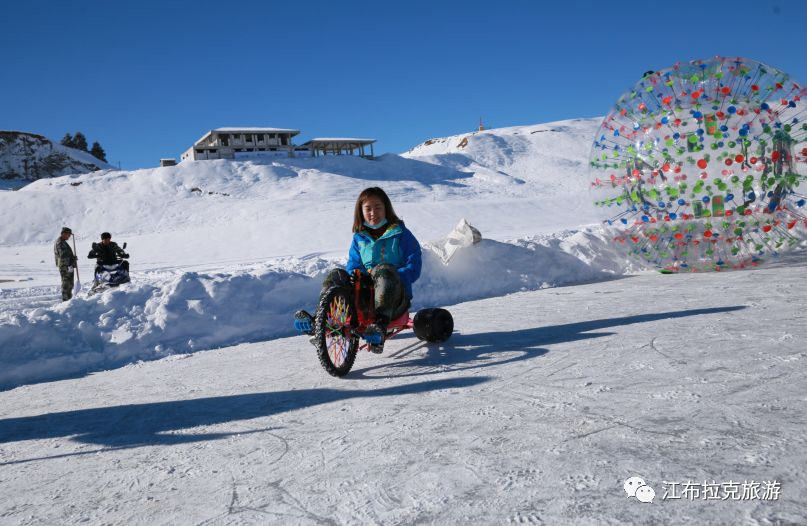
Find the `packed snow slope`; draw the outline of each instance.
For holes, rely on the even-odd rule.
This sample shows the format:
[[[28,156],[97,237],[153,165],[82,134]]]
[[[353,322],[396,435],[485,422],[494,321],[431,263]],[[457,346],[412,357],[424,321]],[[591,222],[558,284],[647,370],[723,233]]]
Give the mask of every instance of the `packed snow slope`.
[[[108,169],[112,166],[96,158],[87,152],[72,148],[66,147],[38,134],[14,131],[0,131],[0,190],[18,188],[34,180],[71,174],[85,173],[102,169]]]
[[[425,346],[408,334],[390,341],[383,355],[361,352],[349,377],[338,381],[322,371],[306,338],[301,336],[169,357],[75,379],[23,386],[0,394],[0,525],[62,524],[197,525],[266,524],[423,524],[446,525],[493,524],[604,525],[638,524],[807,525],[807,437],[805,271],[804,261],[789,266],[729,273],[674,275],[649,274],[605,282],[524,292],[452,306],[457,331],[446,344]],[[627,497],[622,484],[632,476],[641,476],[657,495],[651,504]],[[681,498],[684,483],[696,489],[691,498],[664,499],[666,490]],[[700,497],[704,482],[719,491],[708,499]],[[739,489],[734,498],[723,498],[731,486]],[[779,485],[779,493],[768,492],[766,483]]]

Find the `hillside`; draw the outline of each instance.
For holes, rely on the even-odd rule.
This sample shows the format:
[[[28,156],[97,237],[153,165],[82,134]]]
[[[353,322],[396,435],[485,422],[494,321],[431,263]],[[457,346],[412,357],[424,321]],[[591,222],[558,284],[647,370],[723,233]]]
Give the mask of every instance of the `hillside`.
[[[39,134],[15,131],[0,131],[0,181],[4,182],[3,188],[15,188],[35,180],[73,174],[80,174],[103,169],[112,169],[111,165],[97,159],[87,152],[63,146]]]
[[[589,190],[588,159],[591,143],[601,118],[568,120],[536,125],[493,129],[428,140],[402,154],[402,157],[473,174],[474,179],[480,187],[490,188],[502,196],[529,197],[532,203],[531,213],[527,214],[531,221],[532,228],[543,233],[550,233],[571,225],[598,223],[602,219],[592,205],[593,199]],[[508,225],[514,235],[528,235],[515,221]],[[523,210],[513,209],[509,213],[523,217]]]
[[[460,138],[445,138],[415,148],[402,156],[384,155],[373,161],[348,156],[311,159],[282,159],[270,161],[202,161],[182,163],[178,166],[130,171],[110,171],[39,181],[24,188],[20,194],[0,196],[0,244],[11,245],[46,242],[61,223],[69,224],[80,238],[95,237],[99,231],[112,230],[116,236],[163,235],[166,243],[183,250],[193,239],[208,239],[197,251],[226,240],[232,250],[248,259],[295,253],[298,247],[306,253],[340,250],[349,236],[349,228],[326,231],[317,227],[322,216],[331,224],[345,223],[344,212],[361,189],[374,183],[386,189],[406,220],[428,239],[445,234],[464,216],[489,238],[504,239],[546,234],[583,224],[597,223],[600,219],[589,195],[586,165],[593,119],[488,131],[471,135],[464,149],[453,145]],[[282,247],[259,243],[260,233],[270,230],[282,240]],[[301,205],[318,207],[317,214],[299,214]],[[296,213],[294,229],[289,227],[286,218]],[[468,209],[467,202],[476,201],[478,208]],[[233,237],[233,231],[247,234]]]
[[[225,240],[246,259],[294,253],[297,246],[308,252],[340,251],[350,231],[325,232],[316,226],[323,214],[335,226],[360,190],[372,183],[385,187],[409,224],[429,238],[444,235],[463,216],[490,238],[501,239],[547,234],[582,224],[598,223],[600,219],[588,191],[587,154],[596,120],[579,120],[487,131],[468,136],[433,140],[400,156],[384,155],[373,161],[348,156],[311,159],[280,159],[269,161],[202,161],[182,163],[178,166],[130,171],[111,171],[39,181],[24,188],[20,195],[3,195],[0,219],[26,217],[27,221],[0,221],[0,243],[12,245],[49,241],[55,224],[69,224],[82,239],[113,228],[116,235],[130,237],[148,233],[166,235],[166,241],[179,248],[199,237]],[[250,235],[269,230],[281,235],[284,247],[268,247]],[[319,207],[318,214],[297,214],[295,228],[289,228],[284,219],[303,204]],[[468,200],[477,202],[479,208],[467,209]],[[233,230],[250,234],[246,236],[230,236]]]
[[[508,180],[513,184],[510,188],[517,192],[520,184],[534,185],[550,195],[560,195],[579,190],[585,191],[587,187],[584,175],[588,172],[588,157],[592,140],[602,118],[568,120],[536,125],[492,129],[447,137],[430,139],[407,151],[402,156],[453,168],[487,175],[493,181],[503,182]]]

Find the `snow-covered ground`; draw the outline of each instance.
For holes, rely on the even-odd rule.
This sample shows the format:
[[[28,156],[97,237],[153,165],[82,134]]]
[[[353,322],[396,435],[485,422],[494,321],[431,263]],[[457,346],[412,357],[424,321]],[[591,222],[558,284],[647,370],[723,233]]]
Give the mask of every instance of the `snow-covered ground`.
[[[261,161],[204,161],[135,172],[105,171],[38,181],[15,192],[0,192],[0,390],[0,524],[104,523],[161,524],[320,523],[499,523],[595,524],[640,523],[805,524],[805,353],[803,349],[806,252],[801,250],[749,272],[665,276],[636,268],[602,229],[588,189],[587,156],[598,119],[582,119],[432,139],[401,156],[387,155],[373,161],[349,157]],[[407,333],[389,342],[383,356],[361,353],[351,374],[339,381],[323,372],[306,337],[293,336],[289,315],[299,307],[312,307],[325,271],[345,262],[355,197],[366,186],[382,186],[424,247],[424,273],[415,286],[413,307],[450,306],[458,330],[446,344],[426,346]],[[60,303],[51,245],[63,224],[76,231],[81,281],[88,285],[93,261],[83,258],[101,231],[108,230],[132,255],[132,283],[115,290]],[[774,481],[782,487],[779,499],[663,499],[665,482],[713,482]],[[482,243],[460,250],[447,266],[427,246],[445,236],[464,217],[483,233]],[[621,484],[635,474],[656,490],[653,504],[626,497]]]
[[[168,357],[81,378],[29,385],[0,393],[0,523],[5,524],[739,524],[802,524],[807,523],[805,462],[807,415],[804,303],[805,262],[786,267],[710,275],[644,275],[605,282],[519,293],[452,306],[458,330],[446,344],[425,346],[409,335],[390,341],[383,356],[361,353],[350,376],[339,381],[323,373],[306,337],[293,337]],[[765,486],[753,500],[663,499],[665,484],[680,496],[682,488],[669,483],[719,484],[721,497],[730,482],[778,483],[778,500],[765,499]],[[648,505],[625,496],[623,481],[640,475],[657,495]]]

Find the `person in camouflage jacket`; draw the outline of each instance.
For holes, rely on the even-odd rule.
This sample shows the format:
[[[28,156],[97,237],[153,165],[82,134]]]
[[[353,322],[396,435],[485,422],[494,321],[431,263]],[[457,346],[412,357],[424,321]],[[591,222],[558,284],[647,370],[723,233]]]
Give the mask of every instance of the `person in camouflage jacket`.
[[[60,235],[54,243],[54,253],[56,265],[60,272],[61,280],[62,301],[66,301],[71,299],[74,285],[74,268],[77,263],[77,259],[67,241],[72,235],[71,229],[67,227],[63,227]]]

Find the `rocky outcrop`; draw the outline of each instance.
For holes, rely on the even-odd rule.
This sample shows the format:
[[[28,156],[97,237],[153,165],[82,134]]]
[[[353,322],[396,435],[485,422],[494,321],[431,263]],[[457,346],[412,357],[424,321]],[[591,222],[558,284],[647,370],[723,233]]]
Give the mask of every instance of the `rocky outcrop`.
[[[32,181],[43,178],[54,177],[72,174],[86,173],[106,168],[112,168],[108,164],[95,158],[88,153],[58,144],[41,135],[31,133],[15,131],[0,131],[0,179],[5,180]]]

